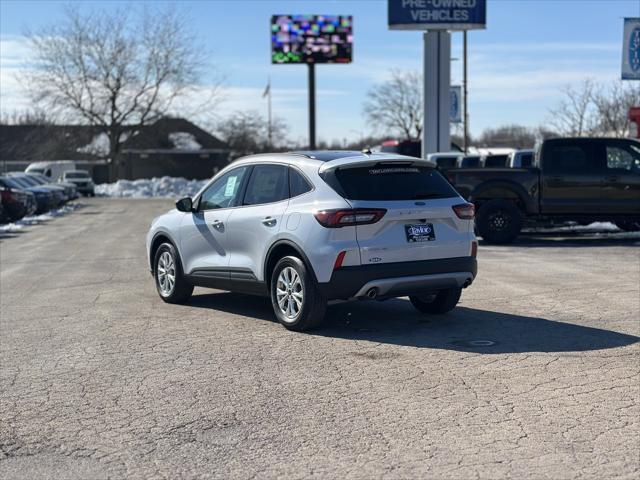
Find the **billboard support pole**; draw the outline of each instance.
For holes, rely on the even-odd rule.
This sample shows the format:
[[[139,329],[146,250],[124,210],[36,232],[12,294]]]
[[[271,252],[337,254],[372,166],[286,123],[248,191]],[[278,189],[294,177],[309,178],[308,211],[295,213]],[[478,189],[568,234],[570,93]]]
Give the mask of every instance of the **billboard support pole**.
[[[309,107],[309,146],[310,150],[316,150],[316,119],[315,108],[316,104],[315,97],[315,63],[308,63],[308,73]]]
[[[424,32],[423,118],[422,147],[422,155],[424,159],[430,153],[451,151],[450,138],[450,92],[451,88],[450,75],[451,41],[451,34],[446,31],[435,30]]]
[[[467,73],[467,30],[463,30],[463,107],[464,117],[463,119],[464,123],[463,144],[464,154],[468,153],[469,144],[468,133],[468,107],[467,98],[468,94]]]

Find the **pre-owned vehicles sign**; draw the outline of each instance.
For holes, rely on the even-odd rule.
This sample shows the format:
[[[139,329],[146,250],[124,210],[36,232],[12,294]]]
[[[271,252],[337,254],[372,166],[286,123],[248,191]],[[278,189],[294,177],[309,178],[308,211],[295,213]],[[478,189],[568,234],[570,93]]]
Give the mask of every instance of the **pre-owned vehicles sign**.
[[[624,18],[624,25],[623,49],[622,56],[622,74],[621,76],[623,80],[640,80],[640,18]]]
[[[486,20],[486,0],[388,0],[388,23],[390,29],[419,30],[435,30],[439,29],[456,30],[485,29]]]

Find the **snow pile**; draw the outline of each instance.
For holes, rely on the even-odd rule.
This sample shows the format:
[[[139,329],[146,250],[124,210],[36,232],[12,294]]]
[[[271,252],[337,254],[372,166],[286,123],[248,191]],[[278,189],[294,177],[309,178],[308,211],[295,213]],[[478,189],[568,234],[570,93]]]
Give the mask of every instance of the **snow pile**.
[[[97,156],[104,157],[108,155],[110,150],[110,143],[107,134],[103,132],[93,137],[92,141],[88,144],[83,147],[78,148],[77,151],[81,153],[89,154]]]
[[[199,150],[203,147],[198,143],[193,134],[186,132],[176,132],[168,134],[169,139],[177,150]]]
[[[143,198],[160,197],[179,198],[189,196],[194,196],[209,180],[188,180],[184,178],[168,177],[166,176],[159,178],[131,180],[118,180],[117,182],[109,184],[100,184],[95,186],[95,194],[99,196],[116,197]]]
[[[80,207],[78,204],[68,204],[58,209],[52,210],[46,213],[39,215],[23,217],[22,219],[14,223],[4,224],[0,225],[0,233],[8,233],[21,231],[26,226],[35,225],[52,220],[57,217],[63,216],[71,212]]]

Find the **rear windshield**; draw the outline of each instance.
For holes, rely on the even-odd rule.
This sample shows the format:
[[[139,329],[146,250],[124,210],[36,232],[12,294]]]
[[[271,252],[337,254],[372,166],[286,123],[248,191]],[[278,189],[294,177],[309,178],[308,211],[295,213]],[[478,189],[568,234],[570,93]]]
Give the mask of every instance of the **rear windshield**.
[[[379,165],[357,168],[345,168],[324,174],[325,181],[342,196],[348,199],[355,200],[410,200],[455,197],[459,195],[438,171],[427,167],[403,166],[396,166],[389,164],[377,164]]]
[[[505,167],[507,164],[508,159],[508,155],[490,155],[492,156],[487,156],[485,160],[485,167]]]

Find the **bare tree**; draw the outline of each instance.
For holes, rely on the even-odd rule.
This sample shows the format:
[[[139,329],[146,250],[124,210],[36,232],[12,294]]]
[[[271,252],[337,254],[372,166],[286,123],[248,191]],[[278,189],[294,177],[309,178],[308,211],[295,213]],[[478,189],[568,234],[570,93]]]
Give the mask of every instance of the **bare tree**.
[[[53,123],[53,121],[47,113],[46,111],[37,109],[17,110],[10,113],[4,113],[0,118],[0,124],[9,125],[48,125]]]
[[[184,20],[171,9],[157,11],[146,8],[135,12],[128,10],[83,12],[77,7],[68,7],[63,21],[34,33],[26,33],[34,53],[36,69],[25,79],[36,105],[56,114],[100,127],[109,140],[110,176],[115,179],[118,172],[117,163],[121,145],[129,132],[150,123],[169,113],[178,100],[185,97],[195,88],[202,74],[203,54],[188,31]]]
[[[594,82],[590,79],[586,79],[577,87],[567,86],[563,89],[564,97],[556,107],[550,110],[551,117],[548,122],[552,127],[563,135],[572,136],[584,136],[592,134],[595,127],[595,108],[592,101],[595,88]]]
[[[271,131],[274,144],[269,144],[269,130],[268,121],[260,114],[256,111],[237,111],[232,114],[226,119],[220,123],[217,130],[221,137],[230,147],[234,158],[245,155],[255,153],[259,153],[279,150],[281,146],[286,144],[286,135],[289,128],[284,121],[276,117],[272,121]]]
[[[608,86],[610,88],[602,87],[593,93],[592,99],[597,115],[597,133],[601,135],[620,137],[624,137],[629,135],[630,122],[628,114],[630,107],[640,105],[640,87],[630,82],[625,86],[621,81],[617,81]]]
[[[422,131],[422,77],[417,71],[404,71],[394,70],[390,80],[374,86],[367,94],[367,98],[363,107],[364,114],[371,125],[378,130],[386,130],[397,134],[407,139],[419,139]]]

